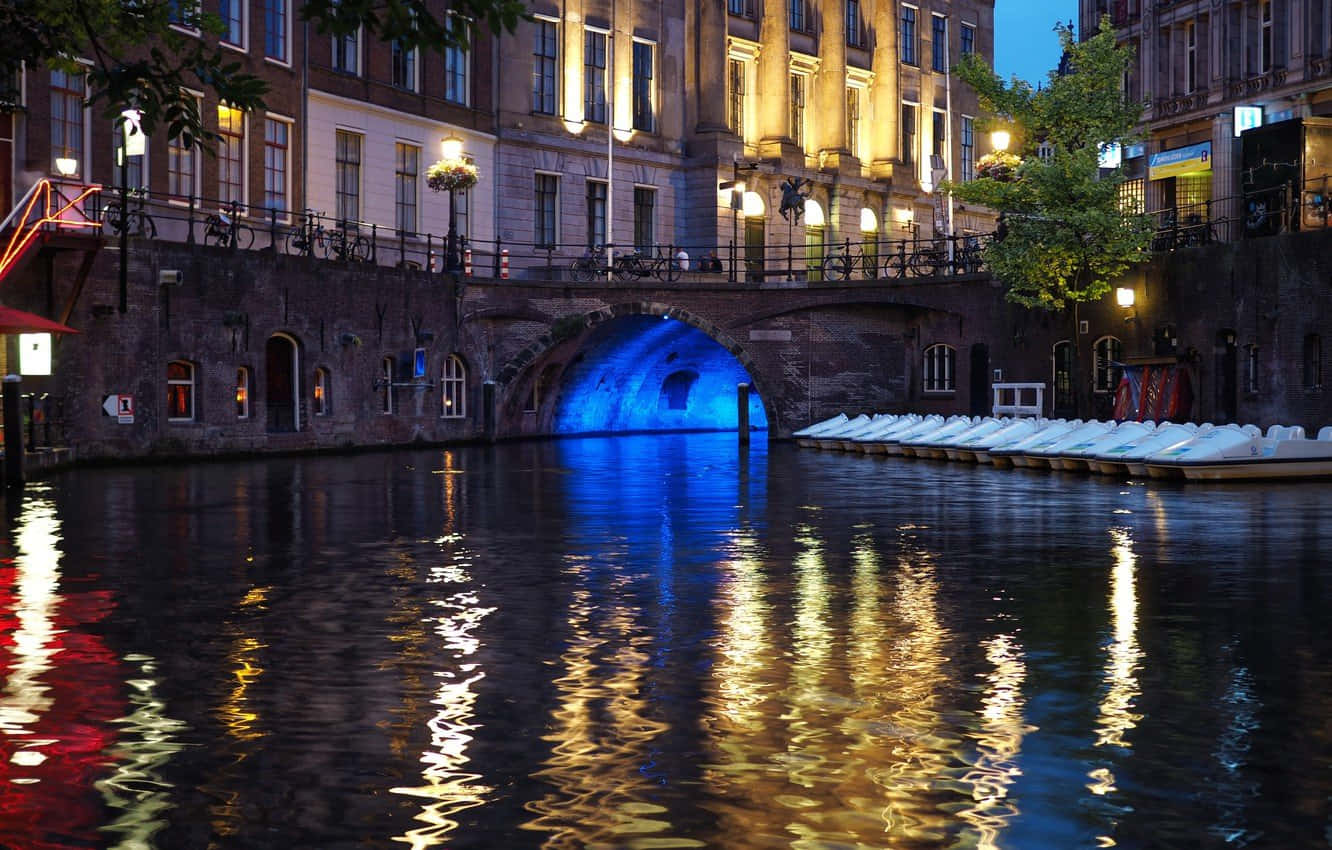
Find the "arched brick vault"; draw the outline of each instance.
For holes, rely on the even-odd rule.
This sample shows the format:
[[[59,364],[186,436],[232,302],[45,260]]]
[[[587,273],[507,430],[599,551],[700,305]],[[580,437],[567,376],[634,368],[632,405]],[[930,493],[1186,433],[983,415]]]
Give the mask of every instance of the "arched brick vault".
[[[668,318],[696,328],[721,346],[737,360],[747,373],[764,407],[769,423],[777,423],[777,412],[773,402],[774,388],[770,387],[767,380],[748,353],[730,335],[714,324],[682,308],[654,302],[630,302],[611,305],[581,314],[573,314],[556,321],[549,331],[536,339],[510,359],[495,375],[495,382],[505,390],[546,352],[560,344],[580,335],[599,324],[622,317],[643,315]]]

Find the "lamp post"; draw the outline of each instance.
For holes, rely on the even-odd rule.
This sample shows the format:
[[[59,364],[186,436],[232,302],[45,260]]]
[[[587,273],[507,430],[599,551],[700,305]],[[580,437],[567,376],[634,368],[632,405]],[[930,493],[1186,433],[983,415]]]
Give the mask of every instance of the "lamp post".
[[[729,282],[737,281],[736,251],[738,244],[738,220],[743,208],[743,202],[747,184],[741,179],[741,172],[751,172],[757,170],[758,164],[751,164],[741,165],[737,159],[733,163],[732,180],[719,182],[719,191],[730,191],[730,208],[732,212],[732,231],[731,254],[729,260]]]
[[[128,164],[130,155],[143,155],[145,148],[145,137],[140,128],[142,113],[136,109],[126,109],[121,114],[122,142],[119,153],[120,179],[119,242],[119,302],[118,309],[121,314],[127,312],[128,273],[127,268],[128,236]]]
[[[449,202],[449,208],[448,229],[446,237],[446,248],[445,267],[446,271],[457,271],[461,266],[458,236],[456,222],[456,197],[455,190],[451,185],[448,190]],[[456,162],[462,158],[463,140],[455,134],[451,134],[441,141],[441,154],[445,162]]]
[[[1011,143],[1011,136],[1008,131],[1000,129],[992,131],[991,136],[991,144],[992,150],[999,152],[1006,151]]]

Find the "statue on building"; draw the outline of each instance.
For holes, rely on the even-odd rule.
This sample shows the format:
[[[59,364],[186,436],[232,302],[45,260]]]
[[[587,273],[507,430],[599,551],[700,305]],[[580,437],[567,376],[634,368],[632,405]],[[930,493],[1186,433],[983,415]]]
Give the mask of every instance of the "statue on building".
[[[808,197],[808,192],[802,192],[803,188],[811,185],[811,180],[791,177],[787,179],[780,184],[782,195],[779,211],[780,215],[789,222],[798,222],[803,213],[805,201]],[[794,219],[789,218],[790,214],[794,214]]]

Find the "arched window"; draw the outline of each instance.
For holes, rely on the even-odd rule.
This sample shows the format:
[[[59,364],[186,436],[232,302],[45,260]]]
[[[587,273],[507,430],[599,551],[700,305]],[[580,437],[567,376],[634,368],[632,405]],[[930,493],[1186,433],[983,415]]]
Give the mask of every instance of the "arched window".
[[[659,397],[659,410],[686,410],[688,406],[689,395],[699,376],[698,372],[691,370],[681,370],[669,374],[663,381]]]
[[[1118,338],[1106,335],[1096,340],[1093,347],[1094,359],[1093,391],[1097,393],[1110,393],[1116,390],[1120,377],[1121,370],[1117,364],[1122,361],[1122,343]]]
[[[327,369],[320,367],[315,369],[314,378],[314,399],[313,412],[315,416],[326,416],[329,412],[329,373]]]
[[[926,348],[924,353],[923,388],[925,392],[950,392],[955,390],[955,348],[946,344],[935,344]]]
[[[236,389],[236,415],[238,419],[248,419],[250,415],[250,370],[246,367],[242,366],[237,368]]]
[[[167,421],[180,422],[194,421],[195,417],[195,366],[187,361],[170,361],[167,366]]]
[[[461,359],[452,353],[445,361],[441,385],[442,417],[447,418],[464,418],[466,414],[466,369]]]
[[[393,358],[391,356],[382,358],[380,382],[382,386],[381,397],[381,413],[388,414],[393,414],[393,390],[394,368]]]
[[[1052,349],[1052,373],[1053,405],[1056,410],[1072,409],[1075,405],[1073,381],[1074,367],[1074,354],[1072,341],[1063,340],[1055,343]]]

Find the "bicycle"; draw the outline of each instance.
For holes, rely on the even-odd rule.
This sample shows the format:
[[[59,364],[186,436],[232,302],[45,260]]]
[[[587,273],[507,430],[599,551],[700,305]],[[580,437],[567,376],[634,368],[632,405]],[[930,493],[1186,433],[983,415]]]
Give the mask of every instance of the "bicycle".
[[[834,281],[846,280],[852,276],[858,267],[865,273],[861,277],[872,278],[877,277],[877,259],[866,255],[860,245],[852,249],[846,244],[834,246],[824,260],[821,269],[825,280]]]
[[[593,281],[598,275],[606,273],[600,262],[600,258],[605,252],[603,246],[592,246],[587,249],[583,255],[572,261],[570,268],[571,277],[577,282],[587,283]]]
[[[224,248],[239,248],[247,251],[254,242],[254,233],[252,229],[238,221],[239,211],[239,204],[233,201],[228,207],[230,215],[225,212],[210,214],[205,220],[204,243]]]
[[[372,257],[372,247],[369,240],[365,237],[354,233],[345,227],[341,229],[327,232],[328,256],[339,261],[348,262],[370,262]]]
[[[123,226],[129,235],[156,238],[157,232],[154,220],[145,210],[145,193],[142,189],[128,191],[129,205],[124,214]],[[120,200],[109,202],[102,212],[102,221],[113,235],[119,236],[122,231],[122,214]]]
[[[940,276],[946,273],[949,267],[949,263],[946,246],[942,240],[931,240],[924,249],[917,247],[910,256],[908,269],[912,275],[918,277]]]
[[[327,232],[320,220],[321,214],[308,208],[305,212],[305,224],[288,232],[285,245],[287,253],[293,255],[327,257],[330,249],[326,238]]]
[[[975,274],[981,271],[983,264],[983,250],[978,236],[964,236],[954,248],[954,274]]]

